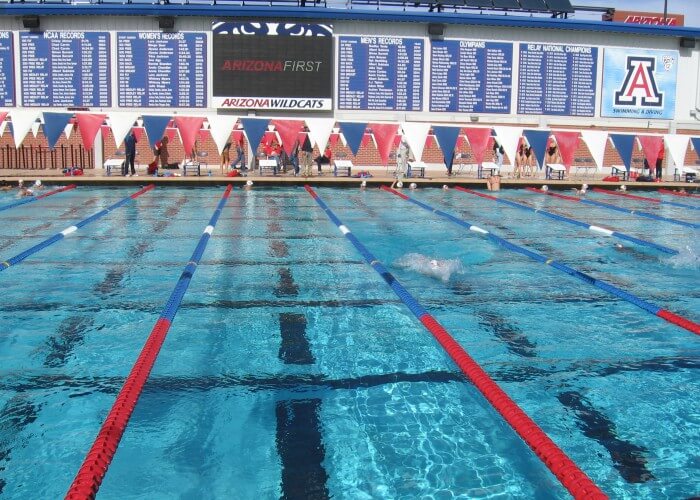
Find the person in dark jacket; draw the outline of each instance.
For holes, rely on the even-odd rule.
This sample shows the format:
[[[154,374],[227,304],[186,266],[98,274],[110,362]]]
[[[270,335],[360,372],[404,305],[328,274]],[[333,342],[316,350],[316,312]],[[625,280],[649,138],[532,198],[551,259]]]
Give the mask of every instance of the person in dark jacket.
[[[123,175],[128,176],[136,176],[135,165],[136,148],[137,140],[133,128],[124,140],[125,152],[125,160],[123,170]]]

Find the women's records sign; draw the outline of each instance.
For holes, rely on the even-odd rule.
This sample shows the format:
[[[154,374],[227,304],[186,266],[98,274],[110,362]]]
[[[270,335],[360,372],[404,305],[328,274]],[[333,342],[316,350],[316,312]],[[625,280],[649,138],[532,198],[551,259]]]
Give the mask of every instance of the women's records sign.
[[[214,22],[212,26],[213,36],[213,105],[218,108],[308,110],[332,110],[332,26],[320,24],[235,22]]]

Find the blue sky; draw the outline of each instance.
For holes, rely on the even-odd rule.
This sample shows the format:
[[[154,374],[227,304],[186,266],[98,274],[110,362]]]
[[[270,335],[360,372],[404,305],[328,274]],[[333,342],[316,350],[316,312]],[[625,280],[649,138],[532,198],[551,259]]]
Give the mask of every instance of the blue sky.
[[[572,0],[571,3],[578,6],[588,6],[611,7],[621,10],[652,12],[663,13],[664,7],[664,0]],[[696,0],[668,0],[668,13],[685,14],[685,26],[689,26],[700,27],[700,1]],[[589,13],[577,12],[574,19],[589,19],[600,20],[601,16],[599,13]]]

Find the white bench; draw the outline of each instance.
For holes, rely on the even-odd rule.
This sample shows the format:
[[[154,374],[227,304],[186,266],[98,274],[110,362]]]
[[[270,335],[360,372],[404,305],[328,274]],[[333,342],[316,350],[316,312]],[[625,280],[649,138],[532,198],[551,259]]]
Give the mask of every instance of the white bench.
[[[627,181],[630,177],[633,172],[637,175],[641,174],[641,170],[634,168],[630,168],[629,174],[624,165],[611,165],[611,175],[616,176],[614,175],[620,176],[622,180]]]
[[[339,176],[337,175],[349,177],[351,176],[351,171],[354,165],[351,160],[336,159],[334,161],[333,176]]]
[[[591,175],[592,177],[597,171],[597,167],[596,165],[586,164],[581,164],[572,166],[575,168],[575,173],[579,173],[578,172],[583,169],[584,171],[583,177],[588,177],[590,171],[592,170]]]
[[[106,171],[106,176],[112,176],[112,169],[116,169],[119,175],[123,175],[123,170],[125,159],[121,158],[114,158],[108,160],[104,162],[103,167]]]
[[[409,178],[414,177],[423,178],[425,177],[426,165],[423,161],[409,161],[408,164],[406,175]]]
[[[684,177],[685,182],[694,182],[697,180],[698,170],[687,166],[676,166],[674,172],[674,181],[681,181]]]
[[[488,175],[485,177],[490,177],[493,175],[499,175],[499,166],[494,162],[483,162],[482,164],[477,166],[477,178],[484,178],[484,173],[488,171]]]
[[[183,176],[187,176],[188,169],[191,171],[195,171],[197,176],[201,176],[201,162],[189,159],[183,161],[182,166],[183,172]]]
[[[566,173],[566,167],[562,164],[548,164],[546,170],[546,179],[553,179],[553,177],[556,173],[558,179],[563,180]]]
[[[259,159],[259,171],[260,175],[264,175],[265,172],[269,172],[276,176],[278,165],[276,159]]]

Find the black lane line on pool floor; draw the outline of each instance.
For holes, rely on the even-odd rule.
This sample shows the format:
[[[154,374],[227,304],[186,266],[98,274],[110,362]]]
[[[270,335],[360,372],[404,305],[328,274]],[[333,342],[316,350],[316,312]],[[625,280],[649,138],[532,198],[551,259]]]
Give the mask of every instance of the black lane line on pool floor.
[[[620,439],[616,436],[614,424],[606,415],[596,409],[579,394],[574,392],[558,393],[557,398],[564,407],[574,411],[577,421],[577,425],[583,432],[586,437],[594,440],[607,450],[612,460],[613,465],[627,483],[639,483],[654,479],[653,474],[646,469],[646,460],[643,455],[649,450]],[[491,329],[496,337],[505,343],[509,351],[523,357],[537,357],[536,346],[520,331],[495,312],[475,307],[473,313],[478,319],[481,325]],[[464,284],[465,289],[452,284],[452,293],[468,294],[471,290],[468,284]],[[540,369],[534,369],[536,373],[542,375],[548,372]]]
[[[315,363],[315,359],[311,351],[310,345],[306,336],[306,327],[307,323],[304,315],[296,313],[282,313],[279,315],[281,342],[278,356],[285,364],[304,365],[310,365]]]
[[[276,405],[276,418],[277,422],[276,437],[277,447],[282,463],[282,499],[297,499],[301,500],[310,499],[318,500],[330,498],[327,484],[328,476],[323,464],[325,453],[319,423],[319,416],[321,399],[312,399],[308,400],[293,400],[279,401]]]
[[[310,399],[311,394],[314,400],[327,396],[329,390],[352,390],[365,389],[400,383],[424,383],[435,384],[463,382],[463,375],[454,372],[440,371],[430,371],[419,373],[398,372],[382,374],[374,374],[342,379],[328,379],[321,375],[303,374],[256,376],[213,375],[193,377],[173,377],[167,376],[150,378],[143,392],[178,394],[184,392],[205,392],[223,389],[240,389],[246,393],[265,392],[282,392],[287,399]],[[68,397],[86,397],[95,392],[112,395],[117,394],[123,382],[123,377],[110,377],[92,376],[80,378],[61,374],[50,374],[37,376],[16,376],[11,381],[9,377],[0,378],[0,390],[22,392],[54,390],[58,385]]]
[[[22,232],[22,237],[18,238],[14,235],[4,237],[5,241],[0,244],[0,250],[3,250],[11,246],[21,239],[27,237],[37,236],[41,231],[48,229],[54,225],[58,221],[66,219],[67,220],[72,220],[78,211],[94,205],[98,200],[93,198],[78,206],[72,207],[65,211],[59,216],[52,220],[30,228],[25,228]],[[35,219],[26,219],[30,221]]]
[[[574,390],[560,393],[557,397],[562,404],[574,412],[577,418],[577,425],[583,432],[585,436],[596,441],[607,450],[615,468],[626,482],[635,484],[647,482],[656,479],[647,466],[647,460],[645,456],[649,451],[645,447],[639,446],[618,437],[614,423],[604,414],[598,410],[582,395]]]
[[[64,366],[75,347],[83,343],[84,338],[87,332],[93,329],[94,323],[94,316],[84,316],[74,315],[66,318],[60,322],[55,334],[49,337],[46,341],[46,345],[49,351],[45,358],[43,363],[45,367],[56,368]],[[106,325],[101,325],[98,330],[102,329]]]
[[[114,264],[112,268],[108,270],[102,282],[96,284],[93,289],[97,293],[103,296],[113,294],[121,288],[121,284],[128,272],[135,267],[134,265],[153,245],[153,238],[137,240],[127,253],[127,261]],[[166,210],[162,219],[153,219],[154,223],[149,235],[157,235],[163,232],[177,216],[180,211],[180,206],[188,201],[187,197],[181,196]]]
[[[143,391],[177,393],[184,392],[205,392],[222,389],[239,389],[247,393],[281,391],[289,399],[305,399],[323,397],[331,390],[352,390],[365,389],[400,383],[463,383],[463,375],[455,372],[433,370],[419,373],[395,372],[391,373],[366,375],[353,378],[329,379],[322,375],[306,374],[251,376],[218,375],[191,377],[153,377]],[[535,381],[545,384],[548,377],[554,378],[551,382],[559,388],[568,374],[573,383],[586,375],[592,377],[605,377],[625,372],[642,373],[674,373],[700,369],[700,360],[693,357],[659,357],[633,362],[619,363],[601,368],[599,360],[581,368],[580,363],[569,364],[554,372],[528,366],[513,370],[494,370],[494,379],[499,382],[516,383]],[[87,397],[94,392],[115,395],[123,383],[123,378],[98,376],[76,377],[63,374],[29,375],[14,374],[0,378],[0,390],[20,393],[51,390],[65,392],[68,397]]]
[[[281,400],[276,403],[276,444],[281,463],[281,499],[329,499],[327,484],[328,476],[323,464],[325,457],[325,449],[323,445],[319,413],[322,400],[317,398],[297,400]],[[307,321],[304,314],[289,312],[279,313],[280,336],[279,359],[289,365],[314,365],[315,361],[306,332]],[[289,267],[278,268],[279,280],[273,292],[276,296],[297,296],[299,291]],[[269,253],[276,258],[285,258],[289,256],[289,247],[284,240],[270,239]],[[272,238],[283,230],[281,225],[275,220],[267,223],[267,234]],[[270,216],[277,218],[280,212],[276,206],[272,206],[267,209]]]
[[[482,297],[477,300],[463,301],[458,302],[459,306],[465,303],[470,303],[472,313],[478,320],[479,324],[491,330],[497,339],[503,342],[511,353],[523,357],[532,358],[537,357],[537,344],[530,340],[525,333],[511,323],[504,317],[494,311],[483,306],[484,301]],[[450,289],[453,294],[462,297],[467,297],[472,296],[474,299],[476,293],[470,285],[463,281],[455,281],[450,284]],[[423,299],[426,304],[431,301]],[[443,305],[448,302],[444,301]]]
[[[18,446],[19,441],[18,438],[25,428],[37,419],[40,408],[33,404],[27,396],[23,394],[18,394],[14,396],[5,404],[0,413],[0,494],[2,494],[7,482],[1,476],[6,469],[5,464],[11,461],[11,453],[14,447]]]

